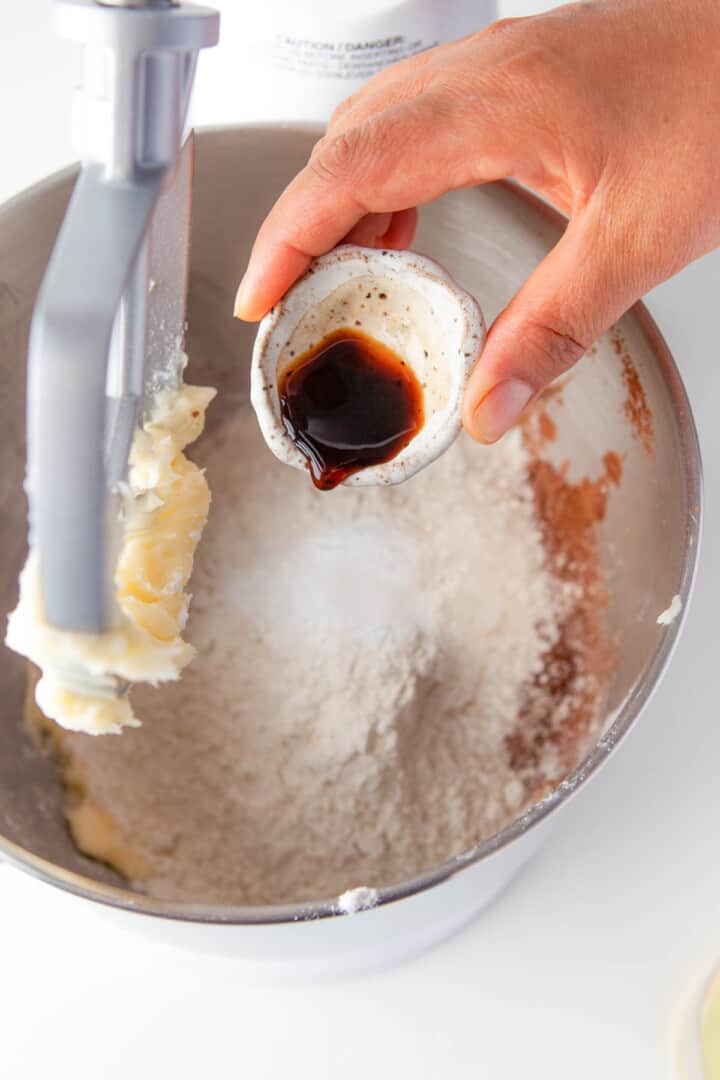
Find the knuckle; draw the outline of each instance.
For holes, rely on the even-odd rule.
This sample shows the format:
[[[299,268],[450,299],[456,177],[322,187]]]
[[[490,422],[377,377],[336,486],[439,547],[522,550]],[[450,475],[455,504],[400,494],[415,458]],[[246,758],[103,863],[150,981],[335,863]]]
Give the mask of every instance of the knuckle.
[[[514,123],[521,121],[528,127],[538,123],[546,125],[549,108],[548,95],[558,80],[553,36],[542,16],[502,19],[471,37],[474,47],[468,55],[468,61],[463,80],[475,90],[475,97],[485,104],[492,103],[494,108],[501,107],[504,115],[509,115]],[[476,61],[482,56],[482,64]]]
[[[327,128],[331,132],[337,125],[342,123],[345,119],[355,108],[359,104],[362,94],[358,91],[345,99],[338,104],[333,111]]]
[[[557,322],[546,321],[531,326],[526,339],[526,347],[528,351],[528,359],[534,384],[538,386],[543,386],[570,369],[581,357],[589,346],[589,343],[585,344],[571,328]]]
[[[310,170],[325,184],[345,184],[354,178],[363,160],[365,140],[359,128],[353,128],[334,136],[326,136],[316,145],[309,163]]]
[[[514,31],[517,25],[525,21],[523,17],[505,17],[497,20],[482,30],[476,32],[472,37],[479,39],[496,39],[507,37],[507,35]]]
[[[502,19],[477,34],[478,43],[482,42],[485,60],[481,74],[492,83],[496,82],[517,101],[524,102],[528,93],[532,102],[538,96],[542,104],[547,94],[548,86],[570,86],[581,91],[586,75],[568,54],[569,33],[566,20],[557,18],[555,12],[532,16]],[[576,79],[580,80],[579,86],[573,86]],[[560,10],[569,11],[567,6]],[[548,106],[545,100],[544,112]]]
[[[309,159],[310,162],[314,161],[318,156],[326,152],[329,145],[335,136],[327,133],[316,141],[312,148]]]
[[[419,98],[435,85],[437,78],[437,73],[435,69],[429,69],[426,65],[410,72],[402,79],[388,88],[386,94],[386,107],[404,103]],[[439,68],[440,73],[445,69]]]

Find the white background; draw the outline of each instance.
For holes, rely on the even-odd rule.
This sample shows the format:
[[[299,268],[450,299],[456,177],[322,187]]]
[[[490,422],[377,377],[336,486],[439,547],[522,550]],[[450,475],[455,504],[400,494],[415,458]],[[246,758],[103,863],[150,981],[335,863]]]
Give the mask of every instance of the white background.
[[[200,958],[160,946],[108,925],[96,909],[0,866],[0,1076],[20,1080],[50,1076],[111,1080],[130,1076],[188,1078],[382,1077],[486,1077],[495,1080],[663,1080],[680,1075],[679,1032],[709,970],[720,960],[720,858],[718,854],[720,731],[717,702],[717,613],[720,608],[720,367],[716,350],[720,256],[714,254],[653,293],[649,303],[681,366],[695,410],[705,455],[707,500],[704,556],[692,611],[672,668],[635,734],[559,823],[550,845],[487,913],[455,939],[413,962],[373,977],[314,985],[258,982],[239,962]],[[67,133],[70,88],[77,72],[73,51],[55,43],[48,24],[49,0],[3,0],[0,24],[0,198],[71,159]],[[541,9],[541,5],[517,2],[504,7],[516,14]]]

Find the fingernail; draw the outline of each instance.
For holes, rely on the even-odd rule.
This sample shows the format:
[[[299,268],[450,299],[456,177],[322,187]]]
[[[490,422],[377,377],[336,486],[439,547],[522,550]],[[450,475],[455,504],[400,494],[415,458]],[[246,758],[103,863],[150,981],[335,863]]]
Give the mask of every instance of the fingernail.
[[[520,380],[512,378],[497,384],[483,399],[473,415],[473,432],[476,438],[485,443],[495,442],[516,422],[534,394],[532,387]]]
[[[246,273],[241,280],[236,295],[234,305],[234,317],[243,319],[247,317],[248,300],[250,299],[247,276]]]

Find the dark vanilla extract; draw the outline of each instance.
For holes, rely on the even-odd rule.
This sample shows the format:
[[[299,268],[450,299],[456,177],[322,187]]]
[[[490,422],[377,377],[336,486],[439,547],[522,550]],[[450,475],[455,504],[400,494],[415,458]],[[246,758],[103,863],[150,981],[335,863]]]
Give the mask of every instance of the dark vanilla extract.
[[[361,469],[391,461],[420,430],[424,422],[423,392],[419,381],[407,363],[386,346],[366,335],[350,328],[343,328],[333,332],[295,360],[282,374],[278,386],[282,416],[287,433],[307,459],[313,482],[320,490],[330,490]]]

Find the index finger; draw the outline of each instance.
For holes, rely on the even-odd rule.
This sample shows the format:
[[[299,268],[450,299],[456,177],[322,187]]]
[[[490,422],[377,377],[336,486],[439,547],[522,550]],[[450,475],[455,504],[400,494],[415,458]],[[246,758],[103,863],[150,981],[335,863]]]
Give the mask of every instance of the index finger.
[[[334,192],[327,182],[322,182],[310,162],[284,191],[259,230],[253,246],[247,270],[240,284],[235,303],[235,316],[250,321],[258,321],[306,270],[312,258],[332,249],[367,213],[350,193],[339,186]],[[311,205],[314,213],[305,216],[302,209]]]
[[[511,174],[515,154],[510,135],[490,114],[492,106],[486,102],[487,115],[477,103],[471,111],[458,106],[455,96],[432,90],[408,101],[392,105],[371,118],[320,143],[307,165],[285,190],[260,228],[236,302],[236,316],[253,321],[262,317],[307,268],[311,258],[333,249],[366,214],[403,211],[431,200],[451,189]]]

